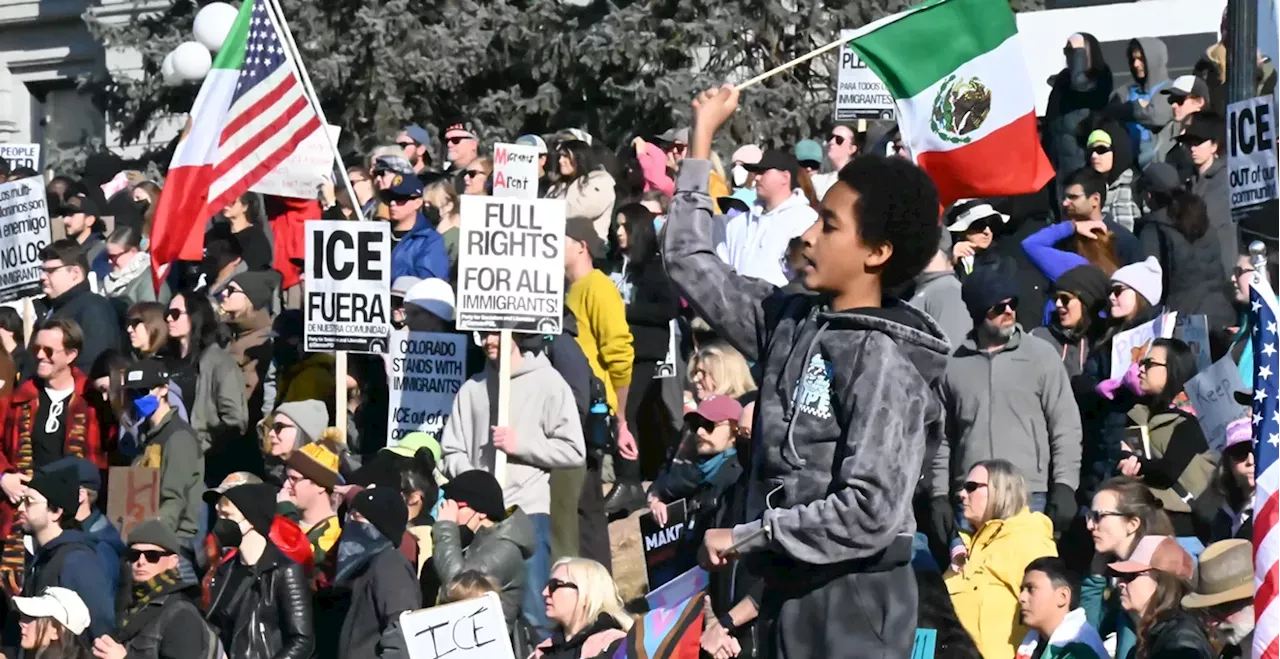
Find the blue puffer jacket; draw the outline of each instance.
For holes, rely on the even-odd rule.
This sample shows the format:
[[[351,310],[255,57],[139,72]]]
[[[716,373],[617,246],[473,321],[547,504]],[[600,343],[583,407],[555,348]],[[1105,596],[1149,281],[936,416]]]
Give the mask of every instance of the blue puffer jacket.
[[[424,215],[419,213],[413,229],[401,239],[392,250],[391,259],[391,280],[404,276],[413,276],[421,279],[436,278],[450,280],[449,261],[443,239]]]

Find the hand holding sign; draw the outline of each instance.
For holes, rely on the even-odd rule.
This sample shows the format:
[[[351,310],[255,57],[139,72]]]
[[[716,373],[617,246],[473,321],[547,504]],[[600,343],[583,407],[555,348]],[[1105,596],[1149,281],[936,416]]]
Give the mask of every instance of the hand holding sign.
[[[737,110],[739,102],[739,91],[732,84],[703,91],[693,101],[695,133],[705,131],[707,136],[713,135],[733,114]]]

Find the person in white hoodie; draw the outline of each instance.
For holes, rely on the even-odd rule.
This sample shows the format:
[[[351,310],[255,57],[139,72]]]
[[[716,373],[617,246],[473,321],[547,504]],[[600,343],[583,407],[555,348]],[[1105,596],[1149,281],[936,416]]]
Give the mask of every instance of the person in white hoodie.
[[[537,630],[550,633],[541,594],[551,570],[550,535],[550,471],[584,466],[585,442],[572,390],[543,353],[542,335],[518,335],[512,344],[508,427],[497,426],[498,370],[500,355],[499,333],[480,335],[489,363],[483,372],[466,381],[457,393],[441,439],[443,471],[450,478],[477,468],[493,473],[496,451],[502,451],[507,457],[502,497],[508,507],[518,506],[532,520],[537,538],[533,554],[526,562],[523,616]]]
[[[765,152],[758,163],[745,165],[746,169],[755,174],[756,201],[749,211],[734,216],[727,222],[723,241],[715,247],[717,255],[740,275],[764,280],[778,287],[784,287],[794,276],[786,260],[787,245],[819,219],[798,183],[799,163],[791,153],[779,150],[770,150]]]
[[[1077,586],[1062,560],[1056,557],[1041,557],[1029,563],[1024,572],[1019,595],[1021,621],[1029,630],[1016,652],[1015,659],[1108,659],[1111,655],[1106,649],[1098,632],[1087,620],[1085,610],[1079,607]]]

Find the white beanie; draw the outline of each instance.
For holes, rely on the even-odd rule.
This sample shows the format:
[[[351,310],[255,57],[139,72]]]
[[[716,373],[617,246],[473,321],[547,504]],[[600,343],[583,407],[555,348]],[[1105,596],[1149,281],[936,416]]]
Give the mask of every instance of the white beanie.
[[[1152,307],[1161,303],[1163,291],[1163,272],[1159,261],[1154,257],[1149,257],[1144,261],[1127,265],[1115,271],[1111,278],[1112,282],[1123,284],[1139,293]]]

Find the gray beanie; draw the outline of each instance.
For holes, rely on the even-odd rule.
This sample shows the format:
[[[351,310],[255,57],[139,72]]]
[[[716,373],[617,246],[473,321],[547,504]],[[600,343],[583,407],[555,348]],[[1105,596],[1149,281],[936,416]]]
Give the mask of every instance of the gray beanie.
[[[310,399],[284,403],[276,408],[275,413],[285,415],[295,423],[302,437],[296,443],[295,449],[317,441],[329,423],[329,415],[326,405],[319,400]]]
[[[1154,306],[1161,304],[1163,289],[1163,274],[1161,265],[1155,257],[1148,257],[1144,261],[1127,265],[1115,271],[1111,277],[1111,281],[1125,285],[1132,289],[1145,298],[1149,305]]]
[[[128,542],[130,546],[140,544],[148,544],[158,546],[174,554],[179,553],[182,544],[175,534],[170,530],[158,519],[150,519],[139,524],[132,529],[128,536]]]

